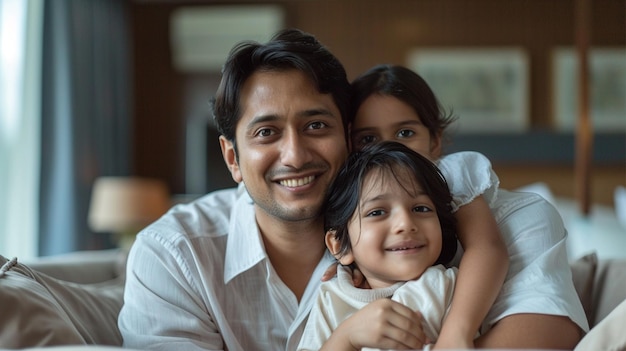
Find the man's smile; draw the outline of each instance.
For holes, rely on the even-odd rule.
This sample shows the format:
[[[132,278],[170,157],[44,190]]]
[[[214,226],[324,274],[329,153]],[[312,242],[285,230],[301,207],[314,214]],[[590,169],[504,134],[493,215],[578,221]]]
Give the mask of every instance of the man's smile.
[[[315,179],[315,175],[311,175],[305,177],[280,180],[279,183],[284,186],[292,188],[298,187],[306,185],[310,183]]]

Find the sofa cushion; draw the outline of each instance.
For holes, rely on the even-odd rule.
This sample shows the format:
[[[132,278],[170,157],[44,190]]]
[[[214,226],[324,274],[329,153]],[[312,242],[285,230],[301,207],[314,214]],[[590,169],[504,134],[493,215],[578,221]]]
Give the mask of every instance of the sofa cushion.
[[[29,346],[74,344],[85,343],[83,339],[66,314],[60,313],[62,309],[52,297],[49,291],[36,281],[21,274],[10,272],[0,278],[0,303],[2,307],[2,318],[0,318],[0,348],[20,348]]]
[[[9,268],[4,274],[0,273],[0,303],[3,307],[2,319],[0,317],[0,348],[19,348],[54,345],[87,344],[121,345],[122,339],[117,326],[117,317],[122,306],[124,282],[122,278],[96,284],[78,284],[57,279],[35,271],[18,262]],[[7,264],[8,259],[0,255],[0,266]]]
[[[598,262],[595,276],[592,309],[592,324],[595,325],[599,323],[613,311],[622,301],[626,300],[626,259],[603,259]]]
[[[624,300],[597,325],[590,330],[576,346],[575,351],[596,351],[601,350],[622,351],[626,351],[626,334],[624,331],[624,325],[626,325],[626,300]]]
[[[590,326],[592,325],[593,300],[594,286],[595,279],[598,261],[596,253],[590,253],[576,260],[570,264],[572,275],[574,285],[582,304],[587,319]]]

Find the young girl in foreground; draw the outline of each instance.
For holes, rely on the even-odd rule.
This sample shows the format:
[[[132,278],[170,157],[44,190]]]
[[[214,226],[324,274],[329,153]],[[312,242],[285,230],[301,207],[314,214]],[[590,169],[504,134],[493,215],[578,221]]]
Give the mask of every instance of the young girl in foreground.
[[[565,247],[566,232],[562,220],[554,207],[538,195],[529,193],[509,192],[498,188],[499,182],[488,159],[476,152],[462,152],[441,157],[442,134],[453,119],[444,115],[433,93],[425,81],[413,71],[400,66],[381,65],[372,68],[353,82],[352,145],[355,151],[369,144],[387,140],[398,141],[437,163],[447,181],[453,196],[453,206],[459,225],[458,236],[464,252],[459,262],[458,254],[454,264],[459,266],[459,274],[452,306],[435,348],[454,348],[473,347],[472,340],[479,327],[482,335],[475,342],[475,347],[502,348],[542,348],[571,349],[580,339],[581,331],[588,331],[587,320],[573,285]],[[493,264],[501,260],[498,246],[490,231],[480,229],[472,219],[477,210],[482,214],[487,207],[492,212],[511,260],[503,285],[500,290],[501,272]]]
[[[389,348],[386,334],[379,338],[380,331],[372,320],[362,315],[362,322],[347,332],[333,332],[344,320],[370,303],[382,298],[390,298],[416,310],[422,311],[424,332],[428,340],[435,341],[448,310],[454,289],[457,269],[442,266],[453,258],[457,249],[456,220],[452,212],[450,192],[444,178],[432,162],[400,143],[389,142],[374,145],[351,155],[341,169],[329,190],[325,206],[326,245],[341,264],[337,271],[337,278],[322,284],[318,299],[311,312],[298,350],[357,350],[367,347]],[[358,268],[367,280],[370,289],[360,289],[353,285],[349,265]]]

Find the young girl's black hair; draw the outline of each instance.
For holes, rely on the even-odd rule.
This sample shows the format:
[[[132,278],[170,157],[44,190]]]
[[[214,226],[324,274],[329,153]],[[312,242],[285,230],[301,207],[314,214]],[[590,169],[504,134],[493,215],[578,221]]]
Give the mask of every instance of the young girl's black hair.
[[[419,117],[422,123],[429,131],[432,138],[439,138],[449,125],[457,119],[455,115],[446,113],[428,84],[420,75],[408,68],[399,65],[381,64],[371,68],[355,79],[352,83],[352,94],[350,104],[349,122],[353,122],[362,103],[369,97],[373,95],[388,96],[394,97],[410,106]]]
[[[329,189],[324,208],[325,231],[334,230],[337,238],[340,242],[339,257],[351,251],[351,245],[348,230],[348,224],[359,205],[364,179],[371,170],[381,169],[393,175],[392,179],[398,180],[397,167],[405,168],[413,174],[415,179],[434,204],[442,230],[442,249],[440,255],[435,264],[446,264],[453,258],[457,250],[456,219],[452,212],[451,202],[452,197],[444,177],[434,163],[402,144],[395,142],[383,142],[371,145],[358,152],[352,153],[342,167]]]

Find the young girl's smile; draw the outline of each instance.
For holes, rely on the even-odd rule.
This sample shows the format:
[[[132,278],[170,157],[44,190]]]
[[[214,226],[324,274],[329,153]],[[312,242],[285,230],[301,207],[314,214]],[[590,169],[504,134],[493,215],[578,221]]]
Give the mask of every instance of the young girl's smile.
[[[348,225],[348,230],[352,247],[351,253],[340,259],[342,264],[356,262],[372,288],[388,286],[400,281],[405,281],[418,278],[426,269],[434,264],[441,252],[442,246],[442,231],[435,207],[429,196],[424,193],[410,171],[400,167],[393,167],[393,170],[388,168],[374,169],[365,176],[361,192],[361,201]]]

